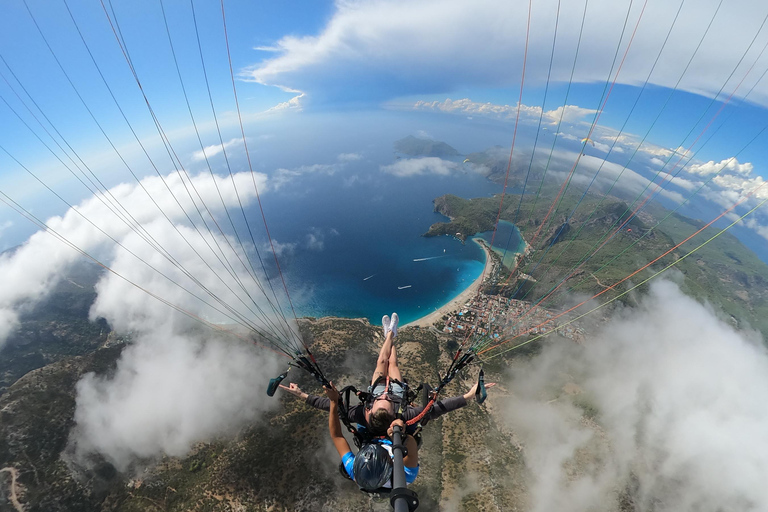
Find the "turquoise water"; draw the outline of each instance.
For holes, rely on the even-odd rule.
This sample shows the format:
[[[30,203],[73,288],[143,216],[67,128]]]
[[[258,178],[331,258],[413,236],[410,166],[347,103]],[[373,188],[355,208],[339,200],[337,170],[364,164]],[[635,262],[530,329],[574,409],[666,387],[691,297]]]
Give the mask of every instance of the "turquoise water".
[[[525,247],[524,241],[517,227],[510,222],[501,220],[497,227],[495,237],[492,231],[481,233],[476,236],[476,238],[481,238],[490,244],[493,240],[493,249],[502,259],[504,265],[509,267],[514,266],[514,258],[516,254],[522,252]]]

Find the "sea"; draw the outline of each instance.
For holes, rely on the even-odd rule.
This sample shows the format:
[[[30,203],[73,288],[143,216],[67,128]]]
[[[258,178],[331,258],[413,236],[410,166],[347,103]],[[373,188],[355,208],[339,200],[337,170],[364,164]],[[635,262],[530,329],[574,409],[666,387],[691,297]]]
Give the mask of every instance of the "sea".
[[[460,172],[448,175],[394,176],[380,170],[381,161],[367,159],[356,163],[354,169],[332,174],[320,172],[303,174],[298,182],[286,184],[282,194],[273,194],[264,200],[265,212],[273,241],[279,249],[279,260],[297,316],[368,318],[372,324],[379,324],[382,316],[397,312],[402,324],[413,321],[441,307],[466,289],[484,270],[485,254],[481,247],[468,239],[465,243],[453,236],[423,237],[433,223],[450,221],[446,217],[434,211],[433,199],[444,194],[453,194],[465,198],[486,197],[501,193],[502,187],[473,172]],[[502,222],[493,244],[500,254],[507,252],[510,256],[521,249],[520,234],[511,223]],[[400,159],[390,151],[385,157],[386,165]],[[271,280],[278,283],[279,276],[271,269]],[[490,242],[491,232],[478,235]],[[453,158],[461,163],[463,156]]]

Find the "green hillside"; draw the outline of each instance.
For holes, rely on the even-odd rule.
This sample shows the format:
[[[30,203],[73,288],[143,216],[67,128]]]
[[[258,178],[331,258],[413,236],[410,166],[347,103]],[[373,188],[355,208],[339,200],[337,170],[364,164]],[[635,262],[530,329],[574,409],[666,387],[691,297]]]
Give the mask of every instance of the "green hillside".
[[[570,190],[546,218],[558,189],[546,185],[537,200],[533,195],[524,195],[517,224],[532,250],[521,262],[519,270],[534,277],[537,282],[527,295],[516,298],[535,300],[559,286],[565,276],[569,278],[545,304],[553,307],[566,302],[569,292],[595,294],[617,282],[667,251],[703,226],[702,222],[669,211],[658,205],[643,210],[618,231],[633,209],[621,199],[587,194],[574,215],[566,220],[582,194],[577,190]],[[753,326],[768,335],[768,266],[733,236],[727,232],[672,268],[684,276],[682,287],[685,292],[701,301],[707,301],[738,326]],[[466,199],[448,195],[435,199],[435,211],[450,217],[450,222],[433,224],[424,236],[453,235],[464,239],[479,232],[492,230],[499,207],[499,197]],[[680,258],[720,230],[710,227],[626,282],[601,296],[601,300],[607,300]],[[512,222],[515,218],[520,196],[507,193],[500,219]],[[517,288],[513,281],[506,293]],[[667,277],[673,278],[674,270],[669,270]]]

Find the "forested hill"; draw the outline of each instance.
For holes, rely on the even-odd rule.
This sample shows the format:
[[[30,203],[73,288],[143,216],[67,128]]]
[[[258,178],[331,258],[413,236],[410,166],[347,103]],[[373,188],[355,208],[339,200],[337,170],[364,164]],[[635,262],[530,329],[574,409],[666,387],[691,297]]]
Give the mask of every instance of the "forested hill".
[[[409,156],[436,157],[454,157],[459,155],[458,151],[446,143],[429,139],[419,138],[412,136],[408,136],[395,142],[394,145],[395,150]]]

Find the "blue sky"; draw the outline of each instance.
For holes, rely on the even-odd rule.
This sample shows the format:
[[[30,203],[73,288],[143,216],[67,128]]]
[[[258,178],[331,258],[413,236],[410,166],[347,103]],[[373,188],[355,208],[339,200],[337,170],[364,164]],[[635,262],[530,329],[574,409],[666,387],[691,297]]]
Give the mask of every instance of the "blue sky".
[[[374,112],[416,109],[417,102],[465,101],[432,110],[450,115],[486,115],[507,120],[510,137],[520,86],[528,2],[479,1],[470,6],[460,1],[341,1],[225,2],[229,45],[248,139],[265,140],[280,123],[300,125],[313,114],[340,117],[356,111]],[[768,122],[768,82],[758,81],[768,65],[768,28],[763,24],[768,7],[754,0],[726,0],[718,11],[718,0],[680,3],[594,0],[588,3],[563,2],[557,19],[557,0],[534,2],[522,102],[530,125],[541,110],[547,74],[552,77],[543,111],[551,113],[566,104],[571,108],[565,124],[571,137],[585,137],[609,80],[617,80],[592,138],[608,145],[626,120],[625,137],[636,142],[646,136],[647,154],[689,147],[732,92],[733,97],[693,148],[698,164],[725,162]],[[0,95],[64,161],[68,161],[15,95],[19,94],[51,133],[58,130],[68,145],[110,186],[131,179],[121,158],[140,176],[174,170],[99,0],[27,0],[34,22],[22,0],[5,3],[0,21],[0,70],[11,86],[0,78]],[[189,101],[205,147],[218,145],[195,29],[199,31],[202,56],[223,141],[235,146],[240,137],[218,2],[164,2],[163,7]],[[104,3],[124,40],[147,98],[183,164],[189,163],[200,149],[182,93],[159,0]],[[88,195],[4,103],[0,101],[0,145],[74,204]],[[0,189],[42,215],[60,214],[66,209],[0,150]],[[738,156],[737,179],[721,179],[710,200],[721,192],[722,206],[747,192],[768,170],[765,142],[758,141]],[[23,220],[6,207],[0,208],[0,226],[16,225]],[[143,154],[104,81],[153,161]],[[629,120],[628,113],[650,72],[650,80]],[[636,32],[620,73],[615,75],[636,25]],[[585,5],[586,17],[578,57],[574,62]],[[73,85],[59,68],[43,37],[48,41]],[[16,243],[7,227],[0,245]],[[558,30],[551,70],[550,63],[556,18]],[[53,126],[45,122],[26,94],[35,101]],[[668,33],[670,37],[651,74],[652,66]],[[102,128],[98,127],[76,93],[80,95]],[[495,113],[478,107],[484,104],[495,107]],[[682,70],[695,54],[681,80]],[[81,42],[78,27],[89,48]]]

